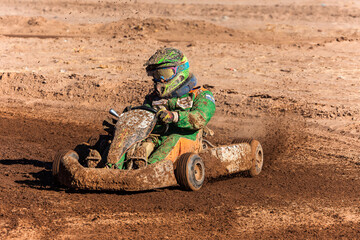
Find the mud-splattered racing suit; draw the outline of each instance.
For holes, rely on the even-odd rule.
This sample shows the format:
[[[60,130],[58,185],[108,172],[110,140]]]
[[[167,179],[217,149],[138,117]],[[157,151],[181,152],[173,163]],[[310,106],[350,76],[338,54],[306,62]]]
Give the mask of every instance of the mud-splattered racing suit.
[[[149,163],[154,163],[165,159],[175,161],[181,152],[196,152],[201,148],[199,139],[202,133],[202,130],[213,116],[215,111],[215,100],[212,93],[208,90],[202,87],[195,87],[189,92],[180,97],[176,97],[168,99],[160,98],[154,93],[147,95],[144,104],[158,110],[166,108],[166,110],[178,112],[178,118],[176,122],[169,124],[169,130],[164,134],[152,139],[155,144],[155,151],[150,156],[148,160]]]

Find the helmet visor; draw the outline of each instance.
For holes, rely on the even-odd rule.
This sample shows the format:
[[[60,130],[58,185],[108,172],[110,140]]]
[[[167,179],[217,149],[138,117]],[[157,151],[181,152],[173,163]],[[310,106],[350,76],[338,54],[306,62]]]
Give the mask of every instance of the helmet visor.
[[[171,80],[171,79],[175,77],[177,70],[176,72],[176,67],[170,67],[166,68],[163,68],[157,69],[152,72],[152,75],[155,81],[158,82],[167,82]]]
[[[148,76],[149,75],[153,76],[155,82],[167,82],[173,79],[177,74],[177,73],[185,70],[189,68],[189,63],[187,62],[183,64],[178,66],[172,67],[158,68],[148,72]]]

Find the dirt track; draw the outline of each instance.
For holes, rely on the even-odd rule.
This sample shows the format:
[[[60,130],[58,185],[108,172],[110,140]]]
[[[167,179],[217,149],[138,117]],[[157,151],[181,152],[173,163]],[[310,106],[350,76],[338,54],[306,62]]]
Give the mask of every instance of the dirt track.
[[[152,239],[156,238],[207,239],[266,239],[270,238],[311,239],[360,239],[360,86],[359,82],[360,42],[360,4],[356,2],[279,0],[275,1],[217,1],[161,1],[143,0],[114,3],[110,1],[34,1],[0,0],[0,145],[0,239]],[[258,178],[246,178],[240,174],[228,178],[212,180],[199,192],[185,192],[175,188],[128,194],[109,192],[75,192],[53,186],[50,168],[53,155],[60,149],[72,148],[92,135],[101,132],[101,123],[110,107],[121,110],[124,106],[140,104],[151,84],[141,65],[158,47],[175,46],[187,54],[193,71],[201,84],[208,84],[217,101],[217,112],[210,124],[217,136],[211,140],[218,144],[226,144],[239,137],[256,137],[264,145],[265,163],[263,171]]]

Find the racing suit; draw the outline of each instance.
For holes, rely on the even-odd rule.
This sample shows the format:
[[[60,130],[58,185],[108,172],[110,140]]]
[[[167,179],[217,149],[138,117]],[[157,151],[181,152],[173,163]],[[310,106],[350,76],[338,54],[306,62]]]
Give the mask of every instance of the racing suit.
[[[157,97],[156,93],[153,93],[146,96],[144,104],[157,110],[165,108],[170,111],[176,111],[178,114],[178,121],[169,124],[169,129],[166,133],[161,135],[153,140],[156,149],[150,156],[148,160],[149,163],[154,163],[165,159],[175,161],[178,156],[186,152],[196,152],[200,150],[202,146],[199,140],[202,136],[202,130],[213,116],[215,112],[215,100],[212,93],[208,90],[202,87],[195,87],[189,92],[179,97],[175,97],[167,99]]]

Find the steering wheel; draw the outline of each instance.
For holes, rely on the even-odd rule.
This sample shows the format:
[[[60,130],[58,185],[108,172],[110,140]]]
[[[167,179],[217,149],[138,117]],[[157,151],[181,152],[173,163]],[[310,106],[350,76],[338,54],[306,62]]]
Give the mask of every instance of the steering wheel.
[[[146,106],[143,105],[143,106],[130,107],[130,109],[126,109],[127,111],[131,110],[140,109],[152,112],[152,113],[157,114],[158,111],[150,107]]]

